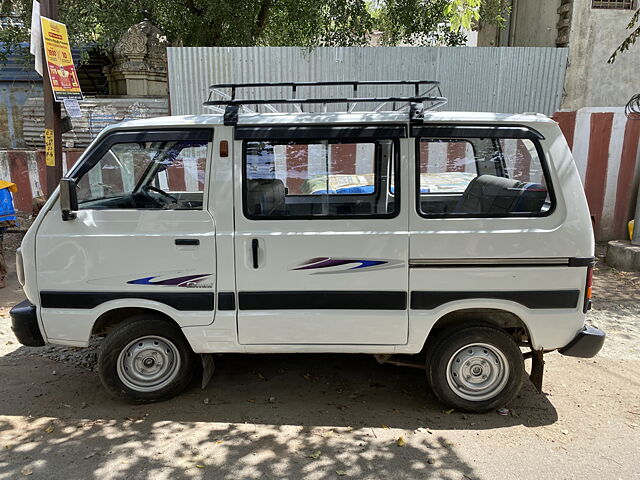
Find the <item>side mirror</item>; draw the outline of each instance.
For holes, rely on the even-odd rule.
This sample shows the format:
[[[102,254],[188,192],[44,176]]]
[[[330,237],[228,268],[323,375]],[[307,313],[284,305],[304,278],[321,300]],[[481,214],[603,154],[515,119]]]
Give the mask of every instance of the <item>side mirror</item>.
[[[75,219],[78,208],[76,180],[66,177],[61,179],[60,184],[60,204],[63,222]]]

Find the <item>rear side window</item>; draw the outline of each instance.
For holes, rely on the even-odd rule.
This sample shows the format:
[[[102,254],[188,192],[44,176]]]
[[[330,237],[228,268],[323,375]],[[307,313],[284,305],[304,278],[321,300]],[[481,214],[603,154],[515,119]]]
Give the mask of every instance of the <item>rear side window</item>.
[[[479,217],[532,216],[544,215],[551,211],[553,205],[550,185],[545,170],[542,151],[535,139],[521,138],[417,138],[419,190],[417,194],[419,214],[426,217],[435,216],[475,216]]]
[[[285,218],[290,219],[362,217],[385,217],[394,215],[398,207],[394,173],[396,148],[393,140],[340,141],[326,140],[305,140],[301,141],[270,140],[266,141],[244,141],[244,154],[243,204],[245,214],[248,218],[259,219]]]

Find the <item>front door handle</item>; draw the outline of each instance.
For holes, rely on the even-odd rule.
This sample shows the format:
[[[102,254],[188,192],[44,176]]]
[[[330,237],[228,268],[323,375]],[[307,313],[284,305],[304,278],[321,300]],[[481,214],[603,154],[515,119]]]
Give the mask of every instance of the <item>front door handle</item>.
[[[200,244],[200,240],[198,239],[175,239],[175,245],[180,246],[196,246]]]
[[[253,268],[256,269],[258,268],[258,251],[259,243],[258,239],[253,238],[251,244],[252,252]]]

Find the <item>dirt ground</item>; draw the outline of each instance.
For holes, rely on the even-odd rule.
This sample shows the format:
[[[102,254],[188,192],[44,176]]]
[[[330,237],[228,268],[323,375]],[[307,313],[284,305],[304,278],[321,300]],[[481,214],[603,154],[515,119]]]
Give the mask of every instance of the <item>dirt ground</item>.
[[[274,479],[540,479],[640,479],[640,293],[640,275],[618,273],[602,265],[596,274],[594,307],[589,321],[606,330],[609,336],[601,355],[588,361],[548,354],[543,395],[527,383],[505,417],[493,412],[475,415],[445,411],[428,390],[423,371],[378,364],[370,355],[223,355],[216,357],[216,374],[204,391],[196,384],[178,398],[159,404],[132,407],[108,396],[94,372],[96,350],[59,347],[29,348],[18,345],[9,328],[8,308],[23,298],[12,268],[8,285],[0,294],[0,479]]]

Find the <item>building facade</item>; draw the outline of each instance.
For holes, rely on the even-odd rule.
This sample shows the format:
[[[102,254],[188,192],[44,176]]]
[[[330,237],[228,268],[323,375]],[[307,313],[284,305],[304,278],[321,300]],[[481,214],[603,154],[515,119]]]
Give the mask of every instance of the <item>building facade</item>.
[[[632,46],[630,50],[619,55],[613,64],[607,63],[610,56],[631,31],[626,28],[635,10],[640,7],[638,0],[615,1],[611,0],[513,0],[511,14],[505,29],[501,30],[489,25],[481,26],[478,37],[478,46],[550,47],[554,46],[570,48],[561,110],[575,110],[586,107],[623,107],[632,96],[640,91],[640,46]]]

